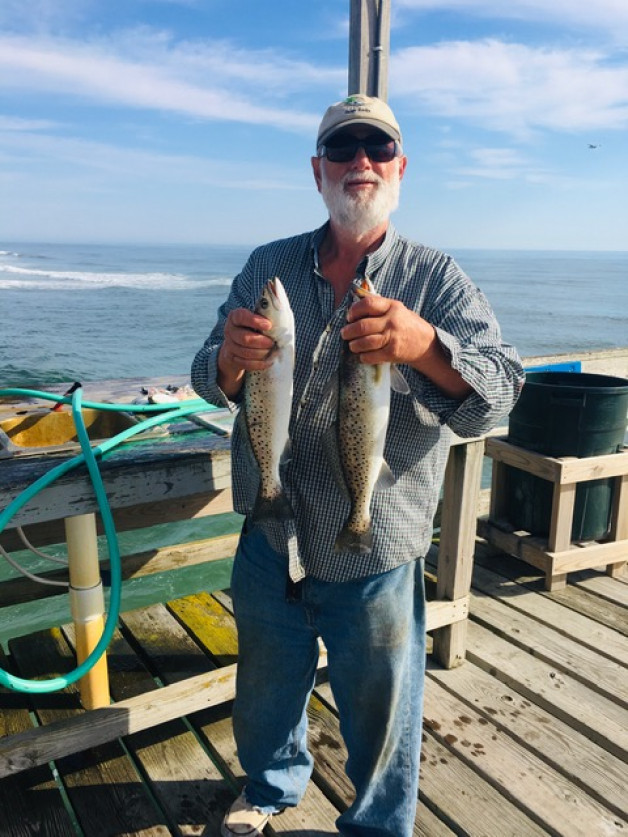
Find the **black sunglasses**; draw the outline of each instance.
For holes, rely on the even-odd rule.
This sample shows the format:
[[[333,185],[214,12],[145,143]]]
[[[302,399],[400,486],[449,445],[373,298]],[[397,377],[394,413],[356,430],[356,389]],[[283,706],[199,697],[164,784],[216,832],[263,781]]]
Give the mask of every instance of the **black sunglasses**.
[[[352,161],[357,153],[359,148],[363,148],[370,161],[378,163],[388,163],[401,153],[400,145],[393,139],[376,139],[372,138],[360,139],[348,136],[340,138],[334,138],[330,143],[319,146],[317,154],[319,158],[326,157],[330,162],[339,163],[344,163]]]

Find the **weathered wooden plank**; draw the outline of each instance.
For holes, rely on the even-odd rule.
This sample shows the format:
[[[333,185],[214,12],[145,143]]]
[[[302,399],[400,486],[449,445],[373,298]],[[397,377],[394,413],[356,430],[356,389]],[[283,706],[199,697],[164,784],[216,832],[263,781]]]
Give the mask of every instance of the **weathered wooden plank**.
[[[230,489],[222,489],[218,491],[206,492],[176,499],[169,499],[147,503],[139,503],[120,509],[112,509],[117,533],[162,523],[196,519],[210,515],[232,512],[232,498]],[[63,519],[46,521],[42,523],[30,522],[26,530],[30,541],[35,545],[41,547],[65,542],[65,533]],[[2,543],[5,549],[11,551],[23,549],[23,544],[18,535],[13,529],[5,529],[2,534]],[[99,514],[97,520],[97,532],[102,535],[104,530]]]
[[[152,795],[158,801],[168,820],[182,837],[191,837],[208,832],[218,834],[223,810],[231,796],[231,792],[223,777],[200,744],[197,738],[181,720],[174,720],[155,728],[124,737],[125,746],[141,768],[142,775],[149,784]],[[111,696],[115,700],[122,700],[159,689],[154,678],[123,637],[116,632],[108,651]],[[67,626],[64,630],[70,641],[74,642],[74,626]]]
[[[594,595],[585,589],[579,589],[578,584],[572,584],[566,589],[547,593],[552,599],[577,612],[589,617],[593,621],[606,626],[628,637],[628,610],[617,606]]]
[[[551,571],[552,564],[551,559],[547,554],[547,541],[522,531],[512,531],[508,524],[504,526],[488,519],[481,518],[477,522],[477,531],[479,535],[487,540],[493,547],[502,552],[517,558],[545,573]]]
[[[571,542],[571,534],[575,504],[576,488],[575,482],[567,484],[556,484],[553,489],[550,528],[548,539],[548,550],[553,553],[563,552],[569,549]]]
[[[470,620],[469,625],[468,659],[540,706],[571,725],[621,759],[625,759],[628,742],[628,733],[625,722],[625,711],[614,702],[593,691],[567,674],[559,672],[556,668],[511,645],[505,640]]]
[[[556,631],[576,641],[579,649],[586,648],[628,667],[628,645],[616,632],[604,626],[592,624],[590,619],[567,608],[558,603],[529,591],[521,585],[476,564],[474,571],[473,588],[500,601],[515,610],[534,618],[538,623],[552,628]],[[476,599],[476,611],[483,613],[484,599],[481,604]]]
[[[582,589],[595,594],[607,602],[615,604],[624,609],[628,609],[628,585],[615,582],[617,581],[601,574],[588,573],[590,574],[573,577],[573,583]]]
[[[477,594],[471,593],[471,610],[474,621],[509,641],[513,645],[548,663],[554,669],[568,674],[593,690],[628,709],[628,673],[622,665],[599,655],[596,651],[581,644],[524,614],[515,611],[495,598],[482,598],[480,602]]]
[[[190,542],[122,556],[122,580],[125,581],[151,574],[169,571],[225,559],[233,556],[239,536],[234,534],[220,536],[200,541]],[[67,590],[57,587],[44,586],[27,578],[20,577],[0,584],[0,607],[61,595],[67,595]],[[40,572],[40,576],[48,580],[67,580],[67,570],[62,569],[49,572]],[[105,575],[111,572],[111,565],[109,561],[100,561],[101,573]]]
[[[473,589],[496,599],[517,611],[533,618],[541,625],[546,625],[576,641],[580,646],[594,650],[597,654],[628,667],[628,645],[617,631],[592,621],[588,613],[577,612],[553,599],[551,595],[539,596],[541,578],[519,575],[515,566],[508,569],[508,562],[501,560],[502,556],[488,557],[477,550],[473,576]],[[483,602],[476,599],[476,610],[481,613]],[[432,556],[428,556],[429,566],[434,567]]]
[[[442,744],[434,733],[428,731],[423,737],[419,793],[429,808],[454,826],[457,834],[474,835],[498,835],[502,837],[536,837],[547,834],[546,830],[538,825],[465,762],[453,751]]]
[[[0,778],[59,758],[75,752],[137,732],[210,706],[220,704],[233,698],[235,691],[235,666],[228,666],[220,670],[201,675],[164,687],[157,692],[145,694],[76,716],[47,724],[45,728],[25,731],[0,742]]]
[[[560,460],[562,464],[560,479],[562,484],[607,478],[623,477],[628,472],[628,447],[613,453],[578,458],[566,457]]]
[[[571,572],[586,569],[590,569],[615,563],[622,563],[628,553],[628,541],[607,542],[582,545],[555,552],[549,551],[552,562],[552,567],[556,574]]]
[[[426,604],[426,631],[434,631],[461,621],[467,619],[469,612],[469,598],[468,595],[454,601],[440,600],[428,601]]]
[[[531,472],[544,479],[551,481],[556,481],[560,477],[561,460],[549,457],[542,457],[508,442],[506,437],[495,437],[486,439],[486,454],[492,459],[510,466]]]
[[[193,566],[200,566],[216,561],[221,561],[233,556],[238,538],[238,534],[227,534],[208,539],[152,549],[147,551],[122,556],[122,580],[126,581],[152,574],[178,570]],[[0,587],[0,608],[6,606],[67,594],[67,588],[44,586],[27,578],[20,577],[4,582]],[[38,572],[39,576],[47,580],[62,581],[67,579],[68,573],[66,568],[49,572]],[[111,569],[111,562],[103,559],[100,563],[101,572],[104,583],[108,586]]]
[[[623,635],[628,635],[628,610],[605,601],[579,587],[577,574],[573,578],[574,582],[565,589],[559,591],[545,592],[543,578],[532,571],[528,564],[506,553],[495,553],[494,549],[481,541],[476,544],[475,567],[481,566],[493,571],[506,578],[516,581],[519,586],[535,593],[541,593],[540,601],[553,601],[582,615],[593,624],[590,629],[595,630],[595,622]],[[588,572],[584,576],[588,577],[592,574]]]
[[[168,602],[168,608],[205,649],[219,666],[235,664],[237,660],[237,639],[232,616],[220,604],[217,600],[205,592]]]
[[[62,837],[73,837],[75,830],[70,816],[48,765],[44,765],[18,777],[6,777],[0,781],[0,811],[2,811],[2,834],[8,837],[30,837],[34,834],[55,835]],[[32,727],[28,709],[29,705],[27,696],[0,688],[0,738],[12,735]],[[0,664],[4,670],[10,670],[9,662],[0,648]]]
[[[624,827],[615,814],[593,799],[535,755],[515,744],[509,736],[489,720],[432,681],[433,688],[426,692],[425,724],[438,735],[439,740],[488,780],[528,816],[550,832],[568,837],[589,837],[593,834],[618,835],[624,833]],[[524,829],[512,833],[528,833]]]
[[[137,772],[118,742],[112,742],[57,760],[56,765],[78,820],[86,833],[97,833],[105,821],[112,834],[139,833],[159,837],[170,834],[170,829],[150,799]],[[66,672],[73,666],[73,656],[60,631],[56,629],[11,642],[11,648],[22,676],[36,677],[43,671],[48,675]],[[78,688],[74,685],[52,697],[38,696],[34,701],[36,713],[42,723],[61,722],[78,717],[91,717],[91,713],[85,714],[78,704]]]
[[[482,822],[483,834],[498,833],[517,835],[524,834],[545,834],[530,819],[496,791],[486,780],[477,775],[454,755],[447,753],[428,731],[423,737],[420,775],[419,798],[414,834],[435,836],[451,833],[446,823],[454,823],[457,831],[462,826],[466,833],[473,834],[478,823]],[[335,707],[335,702],[328,683],[323,683],[316,687],[316,693],[324,697],[328,704]],[[489,829],[492,818],[502,826],[494,832]],[[440,771],[434,771],[434,767],[439,767]]]
[[[542,455],[512,444],[504,438],[486,438],[486,453],[493,459],[536,475],[544,479],[562,484],[566,484],[598,479],[615,477],[623,475],[628,467],[628,449],[615,453],[591,457],[554,457]]]
[[[611,515],[612,521],[610,535],[610,540],[628,540],[628,473],[626,473],[615,479],[613,489],[613,503]]]
[[[145,503],[169,500],[174,502],[195,495],[200,509],[203,505],[203,495],[230,488],[230,462],[229,441],[221,437],[211,437],[207,434],[189,433],[189,438],[172,442],[161,440],[135,443],[100,460],[99,467],[111,506],[118,509],[137,505],[138,497]],[[80,467],[62,476],[52,485],[45,488],[11,518],[10,527],[57,520],[72,515],[98,511],[95,495],[85,468]],[[50,471],[52,464],[37,457],[29,461],[5,460],[0,469],[0,502],[5,507],[39,476]],[[55,458],[54,464],[63,461]]]
[[[628,541],[596,543],[584,545],[573,545],[561,552],[552,552],[549,548],[548,541],[523,531],[511,531],[509,527],[500,525],[487,519],[479,519],[477,525],[478,533],[489,541],[491,545],[502,551],[519,558],[546,573],[546,585],[548,590],[553,592],[564,587],[568,573],[615,564],[623,564],[628,548]]]
[[[505,579],[480,566],[476,566],[474,574],[474,588],[496,599],[514,609],[535,619],[538,623],[551,627],[554,631],[569,637],[577,643],[579,657],[583,649],[593,650],[598,655],[614,661],[624,666],[628,666],[628,644],[617,632],[603,625],[597,625],[589,618],[545,597],[541,597],[527,590],[518,583]]]
[[[626,793],[626,767],[624,763],[579,732],[497,680],[470,662],[455,671],[445,671],[428,663],[428,682],[435,681],[452,694],[457,696],[525,748],[539,756],[569,779],[619,816],[628,817],[628,797]]]

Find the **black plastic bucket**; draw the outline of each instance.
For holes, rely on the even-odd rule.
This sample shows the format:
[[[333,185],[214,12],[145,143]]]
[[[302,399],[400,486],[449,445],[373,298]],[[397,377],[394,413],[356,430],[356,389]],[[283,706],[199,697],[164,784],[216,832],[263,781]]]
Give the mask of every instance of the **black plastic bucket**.
[[[614,453],[622,449],[627,427],[628,397],[628,379],[596,374],[546,371],[528,373],[520,398],[509,418],[508,441],[529,450],[554,457],[568,456],[585,457]],[[506,505],[509,524],[538,536],[548,536],[550,526],[553,486],[549,481],[508,466],[505,490],[507,494]],[[571,536],[574,541],[600,540],[608,534],[612,507],[613,481],[608,478],[578,484],[576,492],[574,518]]]

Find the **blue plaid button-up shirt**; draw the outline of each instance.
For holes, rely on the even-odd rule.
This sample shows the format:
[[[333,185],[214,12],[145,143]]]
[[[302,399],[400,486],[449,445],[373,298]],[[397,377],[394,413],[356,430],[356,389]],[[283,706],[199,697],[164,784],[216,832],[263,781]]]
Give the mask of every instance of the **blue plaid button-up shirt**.
[[[486,432],[511,411],[523,382],[523,371],[516,350],[502,342],[500,329],[487,300],[450,256],[401,237],[391,224],[380,249],[365,256],[356,273],[369,276],[379,294],[399,300],[433,325],[453,367],[474,390],[463,402],[446,397],[428,378],[410,367],[400,367],[410,386],[409,396],[393,392],[384,456],[396,479],[394,486],[374,494],[372,502],[373,548],[370,554],[334,553],[335,540],[349,513],[349,499],[339,486],[323,440],[335,416],[335,405],[329,396],[338,367],[341,344],[340,329],[345,325],[349,296],[335,309],[333,288],[318,271],[318,248],[327,228],[261,246],[252,253],[240,274],[234,279],[228,299],[219,309],[217,323],[192,364],[192,385],[197,393],[211,403],[237,409],[217,385],[217,357],[228,312],[239,306],[252,309],[266,280],[277,275],[283,284],[293,309],[296,327],[296,360],[290,432],[292,453],[283,473],[284,486],[294,511],[300,556],[306,574],[328,581],[344,581],[386,571],[425,554],[431,541],[432,527],[452,434],[470,438]],[[242,420],[236,420],[232,444],[232,477],[234,508],[243,515],[251,512],[260,480]],[[279,520],[261,523],[273,548],[288,555],[286,530]]]

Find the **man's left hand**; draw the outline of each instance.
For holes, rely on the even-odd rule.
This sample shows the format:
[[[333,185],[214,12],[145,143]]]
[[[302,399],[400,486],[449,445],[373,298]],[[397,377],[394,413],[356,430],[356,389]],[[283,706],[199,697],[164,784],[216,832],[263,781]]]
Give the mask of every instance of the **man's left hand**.
[[[349,309],[347,315],[348,324],[341,331],[342,337],[349,342],[350,351],[359,354],[361,362],[368,364],[391,363],[415,365],[421,364],[421,359],[431,350],[437,339],[434,327],[399,301],[377,295],[371,294],[355,302]]]

